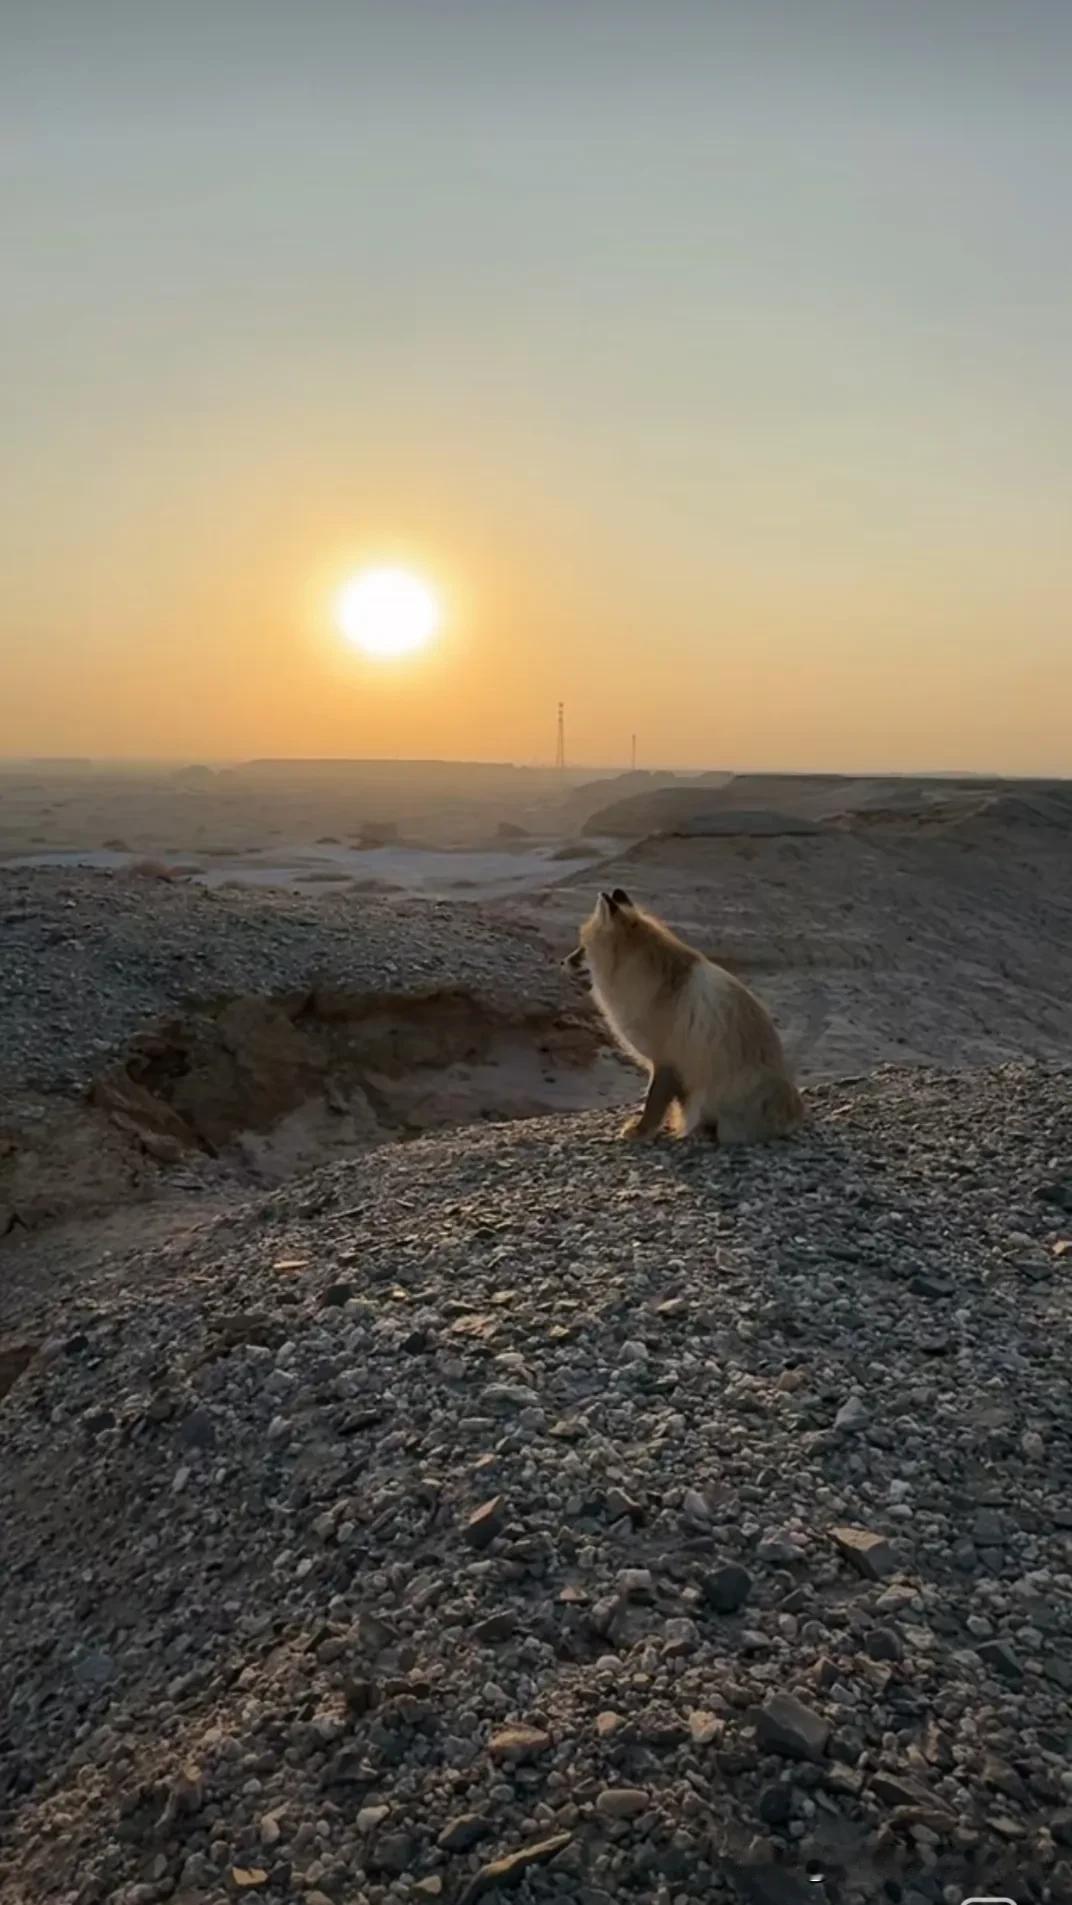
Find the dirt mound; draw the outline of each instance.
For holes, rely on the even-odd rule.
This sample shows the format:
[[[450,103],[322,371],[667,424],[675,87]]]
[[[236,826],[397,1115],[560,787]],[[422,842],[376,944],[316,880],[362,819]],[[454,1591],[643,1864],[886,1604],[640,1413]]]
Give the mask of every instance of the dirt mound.
[[[663,831],[672,836],[704,838],[721,836],[743,838],[755,836],[773,838],[812,834],[819,830],[815,824],[800,815],[784,814],[767,810],[730,809],[722,811],[702,811],[689,815],[665,827]]]
[[[706,785],[677,785],[652,786],[596,808],[583,822],[582,831],[585,835],[609,838],[638,838],[651,834],[670,830],[700,816],[720,812],[719,790]]]
[[[29,1224],[176,1186],[210,1190],[230,1173],[272,1179],[386,1139],[477,1118],[506,1118],[615,1102],[631,1087],[631,1076],[607,1051],[583,994],[570,991],[546,942],[526,924],[465,907],[328,893],[314,902],[275,892],[220,893],[106,876],[36,873],[4,876],[4,959],[0,965],[0,1235],[14,1223]]]
[[[678,786],[684,777],[671,771],[633,770],[585,782],[571,790],[562,803],[561,813],[566,825],[571,828],[582,828],[595,813],[628,799],[647,796],[656,791]]]
[[[750,817],[763,816],[770,822],[770,830],[800,831],[842,809],[853,810],[878,797],[881,783],[859,782],[836,776],[741,775],[732,777],[706,776],[670,786],[653,786],[592,811],[585,823],[584,833],[609,837],[638,837],[665,832],[733,831],[734,821],[745,831]]]
[[[9,1118],[0,1154],[0,1233],[16,1224],[26,1227],[158,1188],[162,1167],[194,1167],[202,1184],[209,1159],[270,1182],[373,1144],[406,1138],[431,1128],[488,1119],[506,1119],[620,1101],[632,1087],[632,1074],[611,1052],[592,1011],[498,1010],[460,989],[423,995],[350,992],[332,987],[276,998],[249,996],[202,1005],[138,1034],[120,1060],[101,1073],[80,1103],[34,1099]]]
[[[669,786],[655,785],[589,811],[584,830],[593,835],[636,838],[647,834],[682,829],[715,831],[720,816],[725,816],[727,832],[733,815],[766,814],[803,823],[836,820],[843,826],[895,817],[952,820],[1004,801],[1022,802],[1022,812],[1039,811],[1047,800],[1055,814],[1060,807],[1067,819],[1072,798],[1062,783],[1014,783],[945,777],[742,774],[734,776],[703,776]]]

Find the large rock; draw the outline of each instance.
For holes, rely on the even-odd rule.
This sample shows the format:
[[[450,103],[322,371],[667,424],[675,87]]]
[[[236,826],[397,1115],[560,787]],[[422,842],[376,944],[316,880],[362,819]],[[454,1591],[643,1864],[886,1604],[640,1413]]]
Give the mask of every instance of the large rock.
[[[818,1761],[822,1757],[830,1732],[829,1723],[793,1695],[780,1692],[770,1694],[757,1715],[756,1726],[757,1742],[761,1748],[792,1759]]]

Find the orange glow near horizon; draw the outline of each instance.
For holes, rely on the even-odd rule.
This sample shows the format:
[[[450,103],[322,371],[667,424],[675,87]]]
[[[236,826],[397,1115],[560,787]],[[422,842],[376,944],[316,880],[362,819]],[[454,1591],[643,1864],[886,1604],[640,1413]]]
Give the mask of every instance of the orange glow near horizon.
[[[540,6],[326,0],[318,33],[288,0],[130,8],[131,31],[86,34],[86,0],[6,8],[0,95],[20,169],[8,221],[0,528],[0,756],[225,762],[263,756],[431,758],[553,764],[558,702],[564,701],[570,769],[640,764],[647,768],[1072,774],[1072,387],[1067,342],[1072,250],[1059,244],[1072,165],[1072,6],[1026,0],[1009,32],[982,33],[969,0],[928,8],[809,6],[579,7],[568,61]]]

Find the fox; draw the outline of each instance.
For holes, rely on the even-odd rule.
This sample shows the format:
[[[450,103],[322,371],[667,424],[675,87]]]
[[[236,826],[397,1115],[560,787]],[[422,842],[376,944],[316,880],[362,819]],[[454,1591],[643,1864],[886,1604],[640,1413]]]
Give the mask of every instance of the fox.
[[[790,1073],[778,1031],[764,1006],[742,982],[677,936],[663,921],[635,904],[621,887],[599,894],[594,910],[581,927],[577,946],[562,963],[572,972],[588,968],[596,1001],[621,1048],[651,1072],[644,1107],[621,1129],[623,1139],[652,1139],[670,1123],[679,1138],[701,1131],[721,1145],[745,1144],[787,1135],[804,1121],[804,1104]]]

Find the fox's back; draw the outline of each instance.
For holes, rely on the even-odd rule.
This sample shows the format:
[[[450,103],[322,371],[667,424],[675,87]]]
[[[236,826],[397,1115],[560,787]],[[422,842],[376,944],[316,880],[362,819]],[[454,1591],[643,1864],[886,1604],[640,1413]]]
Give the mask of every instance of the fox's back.
[[[668,1060],[681,1049],[719,1036],[720,1024],[737,1010],[739,994],[747,1001],[751,997],[730,974],[679,941],[671,944],[669,956],[665,937],[655,940],[639,935],[625,957],[612,962],[593,961],[593,988],[598,1004],[622,1043],[652,1064]]]

